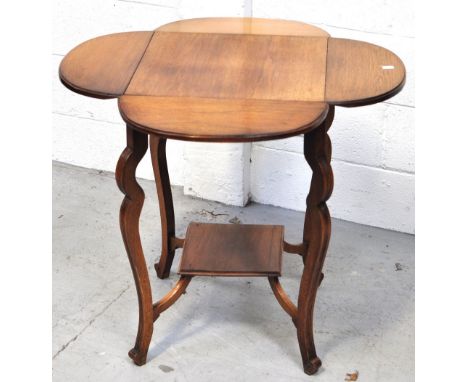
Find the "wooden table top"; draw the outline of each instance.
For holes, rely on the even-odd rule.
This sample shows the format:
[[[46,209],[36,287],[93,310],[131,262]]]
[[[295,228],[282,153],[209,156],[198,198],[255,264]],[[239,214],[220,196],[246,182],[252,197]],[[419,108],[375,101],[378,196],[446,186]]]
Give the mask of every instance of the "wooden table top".
[[[62,83],[75,92],[97,98],[118,98],[119,110],[124,120],[138,129],[170,138],[188,140],[237,142],[281,138],[302,133],[319,125],[327,115],[328,105],[359,106],[383,101],[398,93],[404,85],[405,69],[401,60],[391,51],[375,45],[359,41],[333,38],[320,28],[300,22],[251,18],[206,18],[179,21],[162,26],[154,31],[118,33],[99,37],[85,42],[68,53],[61,63],[59,72]]]

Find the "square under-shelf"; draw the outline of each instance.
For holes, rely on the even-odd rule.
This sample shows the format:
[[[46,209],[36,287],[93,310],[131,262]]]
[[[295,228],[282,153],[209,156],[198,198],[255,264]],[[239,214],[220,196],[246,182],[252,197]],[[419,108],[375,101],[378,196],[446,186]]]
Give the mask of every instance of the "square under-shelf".
[[[218,224],[198,223],[191,222],[188,226],[181,260],[179,268],[180,275],[231,276],[281,276],[281,268],[283,245],[284,227],[279,225]]]

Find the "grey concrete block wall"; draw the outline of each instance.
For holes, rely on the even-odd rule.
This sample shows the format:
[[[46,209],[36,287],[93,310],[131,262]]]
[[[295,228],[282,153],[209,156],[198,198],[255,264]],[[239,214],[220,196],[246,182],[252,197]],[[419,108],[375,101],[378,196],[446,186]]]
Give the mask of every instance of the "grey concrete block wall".
[[[328,203],[333,217],[414,234],[414,189],[415,175],[414,142],[415,136],[414,113],[414,22],[413,3],[401,0],[388,2],[383,0],[352,2],[343,0],[333,2],[296,0],[282,1],[253,0],[253,15],[257,17],[296,19],[314,24],[325,29],[334,37],[347,38],[365,41],[386,47],[400,56],[404,62],[407,70],[406,86],[397,96],[381,104],[351,109],[337,108],[334,123],[330,130],[333,149],[333,167],[335,175],[335,189]],[[286,140],[254,143],[252,151],[251,184],[252,200],[303,211],[306,207],[303,201],[308,189],[308,173],[302,157],[302,138],[294,137]],[[268,166],[268,163],[283,163],[282,166]]]

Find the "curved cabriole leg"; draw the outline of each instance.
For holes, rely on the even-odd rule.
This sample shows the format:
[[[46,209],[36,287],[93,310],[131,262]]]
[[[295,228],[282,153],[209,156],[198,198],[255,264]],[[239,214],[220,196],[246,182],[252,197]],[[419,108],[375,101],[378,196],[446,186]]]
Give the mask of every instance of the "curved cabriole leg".
[[[139,321],[137,337],[134,348],[129,351],[129,355],[138,366],[146,363],[147,353],[153,330],[153,319],[152,296],[150,282],[139,233],[139,220],[145,196],[135,177],[136,168],[147,151],[148,143],[147,134],[138,132],[127,125],[127,146],[122,153],[118,162],[116,170],[116,180],[119,188],[125,195],[120,211],[120,226],[123,239],[132,270],[138,295],[139,311]]]
[[[169,277],[170,271],[175,253],[175,249],[172,242],[175,237],[175,222],[172,195],[166,157],[166,139],[154,135],[150,135],[150,150],[158,197],[161,221],[162,243],[161,256],[155,267],[158,277],[162,279]]]
[[[304,268],[299,291],[297,326],[297,334],[305,373],[310,375],[316,373],[322,363],[316,353],[313,336],[313,312],[317,290],[323,276],[321,272],[328,246],[331,230],[331,219],[326,203],[333,191],[333,175],[330,163],[331,159],[331,143],[327,132],[332,123],[334,114],[334,107],[330,106],[327,118],[319,127],[304,135],[304,155],[313,172],[310,189],[307,199],[307,206],[304,225],[303,241],[307,249],[304,257]]]

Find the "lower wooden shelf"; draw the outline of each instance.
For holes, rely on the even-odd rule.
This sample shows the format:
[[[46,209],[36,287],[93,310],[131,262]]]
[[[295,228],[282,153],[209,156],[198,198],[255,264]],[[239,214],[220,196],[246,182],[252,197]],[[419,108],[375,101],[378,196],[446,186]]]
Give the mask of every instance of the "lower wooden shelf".
[[[279,225],[212,224],[191,222],[188,226],[178,273],[182,275],[227,276],[281,276],[281,269],[283,246],[284,227]]]

